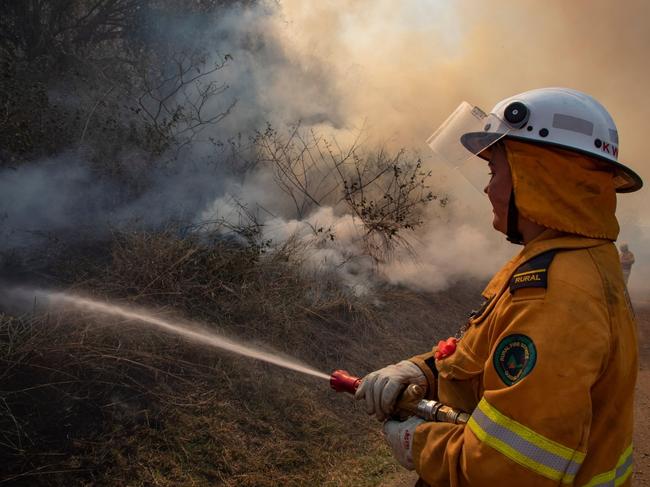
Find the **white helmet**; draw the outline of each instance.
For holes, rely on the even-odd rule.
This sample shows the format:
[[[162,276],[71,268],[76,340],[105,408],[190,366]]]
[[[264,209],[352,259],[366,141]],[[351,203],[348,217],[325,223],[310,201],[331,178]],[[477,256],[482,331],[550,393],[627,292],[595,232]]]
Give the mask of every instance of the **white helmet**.
[[[616,172],[616,192],[631,192],[639,190],[643,184],[642,180],[633,170],[618,162],[618,133],[612,117],[602,105],[589,95],[568,88],[543,88],[525,92],[500,101],[488,115],[464,101],[459,107],[427,141],[434,151],[456,166],[469,157],[468,151],[476,155],[503,137],[568,149],[592,156],[612,166]],[[445,147],[454,143],[453,138],[460,142],[466,151],[462,156],[456,147],[450,150]]]

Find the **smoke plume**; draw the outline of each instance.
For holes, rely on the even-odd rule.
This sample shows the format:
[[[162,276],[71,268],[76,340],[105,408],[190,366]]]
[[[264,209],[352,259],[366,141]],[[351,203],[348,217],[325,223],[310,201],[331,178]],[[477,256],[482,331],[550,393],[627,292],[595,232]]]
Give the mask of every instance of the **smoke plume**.
[[[645,180],[650,176],[650,162],[646,161],[643,132],[650,102],[644,91],[649,68],[646,59],[650,36],[646,26],[650,5],[640,0],[633,0],[621,5],[601,0],[590,2],[516,2],[510,1],[480,2],[333,0],[318,3],[286,0],[230,7],[212,16],[176,18],[162,32],[167,41],[180,45],[213,42],[215,59],[231,59],[213,78],[229,88],[207,108],[217,114],[236,101],[233,109],[220,123],[204,131],[173,165],[144,174],[150,188],[124,204],[109,181],[100,181],[84,161],[67,155],[1,172],[0,203],[4,216],[4,238],[1,249],[16,245],[15,235],[75,228],[81,224],[104,229],[128,221],[154,226],[174,217],[200,222],[228,212],[233,197],[251,207],[264,208],[262,222],[269,239],[279,242],[294,234],[311,241],[315,224],[333,229],[336,238],[313,254],[314,267],[330,261],[335,268],[345,268],[345,279],[366,275],[348,257],[359,254],[359,224],[335,207],[324,207],[298,220],[285,194],[275,189],[269,176],[262,171],[237,181],[227,180],[223,168],[214,163],[212,140],[225,140],[263,127],[267,121],[279,128],[301,121],[303,126],[328,135],[344,147],[361,134],[368,147],[411,148],[433,172],[432,186],[450,195],[450,204],[443,212],[433,207],[423,227],[411,238],[416,260],[407,252],[380,269],[389,281],[429,289],[440,289],[464,274],[485,278],[516,250],[492,230],[488,201],[460,177],[431,158],[423,142],[463,99],[489,110],[500,99],[530,89],[548,86],[564,86],[588,92],[604,104],[616,120],[621,140],[620,160],[634,168]],[[629,284],[638,297],[648,290],[641,278],[650,260],[650,227],[646,191],[620,197],[619,210],[623,238],[638,258]]]

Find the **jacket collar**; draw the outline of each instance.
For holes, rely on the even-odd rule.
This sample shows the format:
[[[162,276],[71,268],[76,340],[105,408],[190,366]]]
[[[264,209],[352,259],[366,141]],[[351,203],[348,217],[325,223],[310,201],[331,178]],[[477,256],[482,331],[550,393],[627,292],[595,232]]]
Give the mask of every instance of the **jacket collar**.
[[[590,238],[577,235],[568,234],[552,229],[547,229],[534,239],[525,245],[521,252],[503,266],[492,279],[481,294],[487,299],[501,293],[509,281],[513,273],[518,267],[534,257],[550,250],[565,249],[579,249],[596,247],[612,242],[607,239]]]

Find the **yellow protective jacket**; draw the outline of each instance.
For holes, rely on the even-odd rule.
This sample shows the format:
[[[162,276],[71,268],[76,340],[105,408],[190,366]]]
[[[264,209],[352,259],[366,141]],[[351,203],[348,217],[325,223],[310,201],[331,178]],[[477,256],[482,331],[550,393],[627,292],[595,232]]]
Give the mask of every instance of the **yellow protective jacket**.
[[[468,327],[455,352],[448,357],[434,360],[433,352],[411,358],[428,377],[430,397],[472,414],[468,425],[427,422],[417,428],[413,442],[414,465],[421,478],[419,485],[460,487],[549,486],[630,486],[632,466],[633,398],[637,367],[637,338],[633,314],[622,276],[617,250],[610,240],[584,237],[548,230],[529,244],[497,273],[483,292],[484,306],[469,319]]]

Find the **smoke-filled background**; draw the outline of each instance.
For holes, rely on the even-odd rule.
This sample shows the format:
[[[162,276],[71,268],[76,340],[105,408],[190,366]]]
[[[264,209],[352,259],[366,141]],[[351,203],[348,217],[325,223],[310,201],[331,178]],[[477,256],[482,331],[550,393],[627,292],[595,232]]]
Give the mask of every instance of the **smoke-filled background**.
[[[367,291],[368,270],[377,268],[388,281],[431,290],[441,289],[463,276],[485,278],[516,250],[492,230],[487,200],[459,176],[431,158],[423,142],[463,99],[489,110],[498,100],[526,90],[546,86],[564,86],[588,92],[602,102],[616,119],[621,139],[620,158],[646,179],[650,174],[643,143],[649,100],[645,93],[650,6],[640,0],[618,5],[605,1],[455,2],[412,0],[397,3],[381,0],[218,2],[99,2],[121,27],[98,29],[96,34],[70,28],[93,20],[93,12],[71,9],[69,23],[42,9],[39,28],[3,23],[4,34],[22,31],[31,42],[14,42],[6,35],[3,49],[6,65],[3,89],[5,105],[0,196],[1,248],[6,266],[18,254],[84,238],[101,238],[121,228],[157,228],[173,221],[209,230],[215,220],[231,229],[245,214],[255,219],[261,241],[277,245],[296,237],[313,245],[310,266],[336,269],[358,293]],[[260,162],[259,142],[272,141],[267,156],[290,139],[297,124],[304,139],[312,137],[309,150],[322,150],[324,144],[339,155],[353,145],[366,152],[407,150],[410,161],[421,157],[434,200],[420,211],[419,224],[401,231],[409,243],[386,259],[369,259],[364,251],[364,226],[335,198],[324,196],[315,204],[302,206],[278,184],[277,169]],[[629,284],[638,300],[650,291],[642,278],[650,261],[650,227],[646,191],[619,197],[620,241],[627,241],[638,259]],[[310,173],[326,181],[330,177],[319,158]],[[30,8],[9,2],[7,7],[19,17]]]

